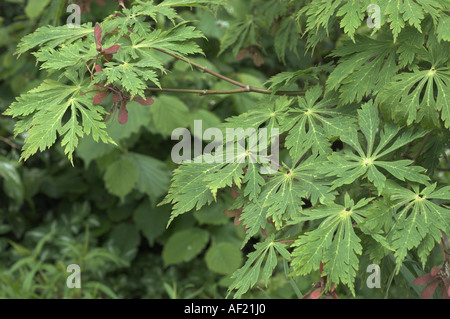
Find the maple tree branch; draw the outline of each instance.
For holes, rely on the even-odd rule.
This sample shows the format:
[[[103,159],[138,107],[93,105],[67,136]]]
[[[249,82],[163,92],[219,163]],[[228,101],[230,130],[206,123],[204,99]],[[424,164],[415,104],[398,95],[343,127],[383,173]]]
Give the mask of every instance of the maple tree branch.
[[[232,79],[209,69],[206,67],[191,61],[185,58],[158,48],[154,48],[154,49],[187,63],[200,69],[203,73],[207,73],[232,84],[240,87],[242,89],[236,90],[225,90],[221,91],[205,90],[169,89],[173,92],[196,93],[200,93],[197,91],[205,91],[210,93],[205,93],[200,95],[211,94],[225,94],[244,93],[249,92],[265,94],[284,95],[296,96],[305,94],[305,91],[278,91],[274,92],[270,90],[266,89],[259,88],[251,86]]]
[[[265,90],[261,89],[255,90],[256,89],[251,87],[249,88],[247,87],[238,89],[228,90],[218,90],[196,89],[189,89],[167,88],[155,88],[145,88],[149,91],[160,92],[170,92],[185,93],[189,93],[203,95],[225,94],[248,93],[272,94],[271,90]],[[290,95],[295,96],[300,95],[300,92],[303,93],[303,91],[278,91],[273,94],[276,95]]]
[[[0,137],[0,141],[1,141],[7,144],[14,149],[21,149],[21,146],[15,143],[9,139],[5,137],[1,136]]]

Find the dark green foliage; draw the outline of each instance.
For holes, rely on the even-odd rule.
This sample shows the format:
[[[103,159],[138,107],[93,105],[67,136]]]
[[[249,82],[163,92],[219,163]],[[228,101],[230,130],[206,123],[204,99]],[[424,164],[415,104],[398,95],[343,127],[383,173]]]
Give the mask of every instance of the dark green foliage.
[[[16,1],[3,2],[0,20],[0,178],[0,297],[51,298],[131,298],[318,297],[419,297],[421,289],[412,281],[436,265],[450,263],[444,240],[450,232],[450,160],[450,68],[449,2],[444,0],[380,0],[380,28],[370,29],[366,24],[369,1],[215,0],[132,1],[123,7],[114,1],[69,1],[85,5],[80,28],[66,27],[65,1]],[[224,137],[228,128],[279,130],[279,145],[272,140],[266,148],[279,147],[277,170],[267,172],[268,161],[251,161],[250,136],[242,162],[205,162],[205,154],[190,162],[175,164],[171,158],[173,129],[186,128],[196,135],[194,121],[203,120],[203,130],[219,127]],[[65,285],[67,264],[80,264],[83,274],[83,290],[70,290]],[[382,289],[366,288],[367,265],[380,264]]]

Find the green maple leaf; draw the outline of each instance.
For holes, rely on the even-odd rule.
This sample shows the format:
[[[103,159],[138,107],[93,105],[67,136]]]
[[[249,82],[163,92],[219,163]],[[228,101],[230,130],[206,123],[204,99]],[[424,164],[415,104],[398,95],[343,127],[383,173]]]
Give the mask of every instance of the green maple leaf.
[[[181,23],[166,31],[160,30],[154,30],[142,41],[137,44],[133,45],[133,49],[161,49],[171,53],[183,56],[191,54],[202,53],[201,48],[192,40],[202,38],[203,34],[198,30],[191,26],[185,26],[185,23]]]
[[[145,97],[145,89],[148,87],[145,81],[149,81],[160,87],[159,80],[155,71],[150,69],[159,67],[159,65],[154,63],[154,61],[150,59],[143,59],[135,62],[131,62],[131,58],[128,56],[120,52],[115,55],[115,59],[118,62],[109,62],[105,63],[105,67],[102,72],[97,72],[95,78],[95,83],[103,83],[106,79],[106,85],[113,83],[113,84],[120,85],[130,93],[130,99],[138,95]]]
[[[39,28],[34,32],[24,37],[18,45],[15,54],[20,55],[36,47],[54,48],[64,43],[67,45],[87,36],[93,36],[94,31],[90,24],[84,24],[77,28],[70,28],[66,25],[57,27],[51,26],[43,26]]]
[[[298,27],[294,19],[295,18],[284,18],[281,23],[280,28],[277,32],[274,39],[274,45],[275,51],[279,60],[286,66],[286,49],[288,49],[299,57],[297,50],[298,40],[298,33],[297,31]]]
[[[26,132],[25,144],[22,150],[21,159],[26,160],[39,150],[43,151],[54,144],[58,135],[62,136],[62,145],[69,159],[73,160],[73,153],[78,144],[79,139],[86,134],[91,135],[95,141],[100,140],[105,143],[115,143],[107,134],[103,116],[106,112],[102,107],[92,104],[93,93],[82,94],[83,85],[87,85],[87,80],[78,77],[75,72],[66,72],[65,75],[73,84],[64,84],[48,79],[43,82],[40,86],[22,95],[6,110],[4,114],[19,118],[18,124],[15,129],[15,135]],[[65,113],[69,114],[69,119],[64,118]]]
[[[246,235],[243,245],[254,235],[261,229],[266,229],[267,219],[272,219],[276,229],[280,229],[288,222],[297,218],[302,213],[303,198],[308,198],[314,206],[317,202],[326,203],[333,201],[335,193],[330,191],[329,187],[322,183],[316,171],[318,166],[320,166],[320,160],[312,156],[303,161],[296,167],[292,169],[285,166],[274,174],[263,186],[258,197],[249,202],[242,199],[235,204],[236,209],[244,205],[240,220],[246,227]]]
[[[290,261],[290,253],[286,250],[286,244],[274,242],[274,237],[272,234],[263,242],[258,243],[254,245],[255,250],[248,254],[248,258],[243,267],[235,271],[231,277],[233,281],[229,287],[227,296],[234,290],[236,290],[233,298],[239,298],[251,288],[255,285],[258,280],[262,279],[266,285],[273,271],[278,263],[277,254],[281,255],[286,260]]]
[[[33,53],[36,57],[38,62],[43,62],[40,69],[63,69],[71,67],[77,66],[81,68],[85,67],[83,61],[87,61],[95,58],[98,52],[96,50],[94,45],[90,45],[88,46],[80,40],[70,45],[62,45],[61,48],[55,50],[51,47],[46,46],[41,48],[38,52]]]
[[[134,6],[128,9],[123,9],[124,16],[115,17],[114,19],[110,21],[108,28],[111,28],[112,30],[117,29],[119,30],[118,35],[120,36],[128,34],[129,30],[133,30],[133,32],[140,36],[144,38],[148,36],[149,32],[152,28],[151,24],[145,21],[146,17],[142,6]],[[148,12],[149,16],[153,17],[153,13]]]
[[[358,111],[358,119],[360,128],[365,138],[366,142],[365,148],[362,147],[356,130],[352,128],[342,136],[341,140],[355,150],[357,154],[355,154],[351,151],[336,152],[328,157],[328,162],[323,167],[324,172],[329,176],[337,176],[332,182],[332,189],[339,187],[345,184],[350,184],[365,174],[381,194],[387,177],[377,169],[381,167],[399,180],[407,180],[420,183],[425,183],[429,178],[423,174],[424,168],[417,166],[411,166],[413,160],[383,161],[380,158],[417,139],[426,135],[426,130],[419,130],[415,132],[406,129],[400,136],[401,128],[395,125],[389,123],[385,123],[384,130],[380,132],[380,140],[375,148],[375,141],[380,122],[376,105],[369,101],[363,105],[361,110]]]
[[[217,193],[219,189],[234,185],[240,188],[243,175],[243,169],[246,163],[207,163],[203,161],[198,163],[182,163],[173,173],[171,186],[165,198],[158,206],[170,203],[174,205],[169,223],[177,216],[189,211],[194,208],[199,209],[206,204],[209,204],[216,199]],[[203,159],[202,156],[193,160]]]
[[[197,210],[206,204],[210,204],[214,199],[210,189],[206,187],[203,180],[206,176],[206,174],[217,171],[222,165],[222,163],[213,164],[205,163],[197,163],[195,164],[182,164],[173,172],[171,184],[167,195],[163,201],[158,206],[171,203],[173,204],[170,223],[175,217],[189,211],[195,207]]]
[[[360,102],[364,97],[377,92],[390,80],[398,68],[396,61],[397,46],[392,44],[392,36],[382,34],[377,39],[356,35],[354,43],[349,40],[345,41],[345,45],[342,46],[333,51],[332,56],[340,58],[337,66],[327,79],[326,86],[327,91],[335,90],[339,90],[340,94],[340,103],[350,103],[354,101]]]
[[[279,229],[285,220],[291,219],[297,216],[301,210],[302,200],[302,195],[306,197],[306,193],[302,188],[300,182],[294,182],[294,174],[289,172],[277,172],[275,176],[265,185],[257,199],[251,202],[245,204],[239,220],[246,226],[246,236],[243,245],[254,235],[261,229],[264,229],[268,218],[272,218],[276,228]]]
[[[422,9],[420,5],[411,0],[406,0],[394,1],[390,0],[386,2],[385,13],[387,16],[387,22],[389,22],[391,28],[394,36],[394,41],[398,36],[398,35],[405,26],[405,22],[408,21],[410,25],[414,26],[416,28],[421,32],[420,21],[424,18],[424,14]]]
[[[448,186],[436,190],[437,182],[424,188],[420,191],[418,186],[414,185],[412,190],[406,189],[394,184],[390,184],[391,190],[391,198],[395,203],[394,209],[396,210],[395,221],[391,230],[392,246],[395,251],[395,255],[397,265],[396,270],[399,271],[403,261],[410,250],[414,248],[419,248],[418,253],[423,265],[427,262],[430,253],[435,244],[440,242],[442,234],[441,231],[448,233],[450,229],[450,209],[440,206],[432,200],[450,200],[450,187]]]
[[[338,17],[340,26],[353,42],[355,39],[356,30],[362,25],[366,14],[367,7],[372,2],[360,0],[343,0],[335,1],[320,0],[316,1],[312,1],[304,6],[297,14],[298,21],[304,15],[306,19],[307,48],[313,48],[328,35]],[[381,25],[388,24],[392,34],[394,42],[398,39],[405,29],[411,27],[415,28],[418,32],[422,32],[423,25],[427,17],[431,17],[432,22],[437,29],[440,39],[445,38],[447,21],[442,21],[448,17],[446,13],[450,8],[448,1],[442,0],[379,0],[375,4],[379,5],[381,15],[380,19]]]
[[[137,8],[136,13],[139,15],[145,15],[150,17],[156,22],[158,22],[158,18],[162,16],[168,19],[173,23],[175,23],[175,19],[178,18],[177,12],[172,8],[165,3],[165,1],[157,5],[153,5],[153,1],[144,2],[140,0],[137,2],[141,5],[136,7]]]
[[[283,130],[282,123],[284,122],[289,110],[289,106],[292,104],[293,100],[285,96],[283,96],[272,102],[265,103],[249,111],[238,116],[234,116],[227,118],[225,123],[220,128],[224,129],[229,128],[255,128],[264,127],[269,129],[272,128],[278,128],[280,134],[283,133],[282,128]]]
[[[386,22],[388,22],[392,31],[395,41],[404,28],[408,25],[412,26],[422,33],[422,23],[428,15],[431,16],[433,22],[436,26],[440,19],[444,18],[445,16],[444,12],[449,10],[450,8],[448,1],[434,0],[380,0],[381,13],[382,11],[386,17]]]
[[[443,40],[446,41],[450,41],[450,16],[446,15],[448,16],[445,16],[441,17],[437,30],[437,37],[439,41]]]
[[[449,67],[445,65],[443,61],[440,61],[442,66],[438,67],[434,62],[430,69],[422,70],[415,68],[413,72],[406,72],[396,75],[390,83],[387,83],[385,89],[378,95],[377,100],[380,104],[380,106],[391,118],[409,125],[414,122],[421,123],[430,127],[434,127],[439,126],[439,117],[438,110],[441,114],[441,118],[444,123],[445,127],[450,128],[450,71]]]
[[[356,29],[360,26],[362,21],[365,16],[366,7],[367,7],[366,1],[362,0],[350,0],[345,2],[345,4],[341,6],[337,12],[337,16],[342,16],[340,23],[341,28],[343,28],[345,33],[347,33],[352,40],[354,40],[354,36]]]
[[[333,69],[331,62],[326,64],[312,67],[306,69],[298,70],[294,72],[281,72],[271,77],[265,84],[270,84],[269,89],[274,93],[278,91],[284,87],[288,88],[295,85],[298,80],[309,81],[316,83],[319,79],[318,74],[321,72],[326,72],[330,73]]]
[[[211,192],[215,200],[217,195],[218,190],[230,186],[235,185],[239,188],[241,188],[241,181],[244,175],[243,170],[246,164],[243,163],[235,162],[233,163],[224,163],[217,171],[213,172],[207,176],[203,179],[206,184],[206,186]]]
[[[250,43],[257,43],[256,37],[257,31],[257,25],[254,21],[252,17],[239,22],[232,25],[227,30],[225,34],[221,39],[219,55],[220,55],[233,45],[232,53],[235,57],[238,53],[240,48],[245,47],[246,40]]]
[[[320,1],[312,1],[299,11],[297,15],[297,20],[303,15],[307,16],[306,24],[306,28],[305,32],[312,34],[316,32],[320,29],[324,30],[327,34],[330,28],[334,23],[336,19],[336,11],[342,4],[344,0],[334,1],[318,0]]]
[[[295,248],[292,254],[293,259],[291,263],[294,275],[306,275],[313,271],[318,270],[321,262],[323,263],[323,269],[322,276],[328,276],[327,285],[329,289],[332,283],[338,284],[340,282],[348,285],[354,296],[354,279],[359,266],[359,261],[357,255],[361,255],[362,251],[361,241],[354,231],[353,221],[358,224],[363,222],[363,218],[366,214],[365,207],[371,199],[362,199],[356,205],[346,193],[344,206],[333,203],[326,206],[320,206],[314,209],[303,210],[303,216],[297,219],[297,221],[308,221],[324,219],[316,229],[301,235],[293,245]]]
[[[219,190],[234,185],[240,189],[245,183],[244,194],[256,200],[260,196],[264,182],[260,172],[261,164],[256,161],[253,153],[249,150],[243,155],[238,154],[233,163],[224,159],[231,146],[234,154],[237,150],[237,141],[229,142],[224,138],[225,150],[216,150],[223,160],[221,163],[205,163],[203,157],[198,157],[190,163],[183,163],[174,172],[168,195],[160,205],[172,203],[173,207],[171,221],[177,216],[189,211],[194,208],[199,209],[205,204],[209,204],[216,199]],[[282,97],[260,109],[256,109],[236,117],[231,118],[221,127],[224,131],[229,128],[258,128],[262,123],[267,128],[279,128],[283,117],[291,102],[288,98]],[[266,222],[264,208],[259,213],[254,213],[250,206],[246,208],[250,211],[248,222],[250,230],[248,238],[257,232]],[[248,148],[252,147],[251,143],[247,143]],[[248,214],[243,214],[244,220]],[[244,168],[248,169],[244,175]]]
[[[347,128],[353,124],[352,119],[344,116],[337,110],[328,107],[337,104],[337,97],[333,94],[327,94],[322,100],[318,101],[322,94],[322,90],[318,87],[314,87],[306,92],[305,97],[298,97],[298,108],[291,108],[285,118],[281,131],[289,131],[285,144],[288,149],[293,161],[297,161],[307,152],[311,150],[313,155],[327,155],[332,152],[330,139],[334,136],[339,136],[344,132],[344,128]]]
[[[260,173],[260,166],[256,163],[249,163],[246,170],[244,178],[242,182],[246,184],[244,192],[244,196],[248,196],[251,201],[257,198],[261,191],[261,187],[265,184],[265,180],[263,178]]]

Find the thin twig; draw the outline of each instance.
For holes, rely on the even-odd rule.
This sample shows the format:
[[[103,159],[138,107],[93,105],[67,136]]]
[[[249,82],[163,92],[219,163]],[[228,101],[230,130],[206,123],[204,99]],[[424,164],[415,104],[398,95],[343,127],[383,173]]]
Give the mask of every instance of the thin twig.
[[[0,141],[1,141],[7,144],[13,148],[14,149],[21,149],[21,146],[15,143],[9,139],[4,137],[0,136]]]
[[[232,84],[241,87],[241,89],[237,91],[232,91],[228,93],[204,93],[207,94],[225,94],[238,93],[251,92],[264,94],[287,95],[296,96],[300,95],[304,95],[305,91],[280,91],[274,92],[270,90],[259,88],[254,87],[237,81],[218,73],[211,70],[206,67],[191,61],[185,58],[159,48],[154,49],[163,53],[185,62],[200,69],[203,73],[207,73]],[[197,92],[193,92],[185,91],[185,93],[199,93]],[[214,92],[213,90],[209,92]],[[205,90],[206,92],[209,90]]]
[[[91,71],[87,63],[85,63],[87,62],[83,60],[84,63],[86,67],[91,75],[91,80],[95,79],[94,78],[93,72]]]
[[[246,93],[253,92],[251,93],[272,94],[272,92],[273,91],[260,89],[256,90],[250,87],[250,91],[248,88],[235,89],[231,90],[212,90],[192,89],[188,89],[166,88],[145,88],[149,91],[162,92],[170,92],[185,93],[189,93],[203,95],[227,94]],[[304,91],[278,91],[273,94],[276,95],[286,95],[297,96],[301,94],[299,93]]]

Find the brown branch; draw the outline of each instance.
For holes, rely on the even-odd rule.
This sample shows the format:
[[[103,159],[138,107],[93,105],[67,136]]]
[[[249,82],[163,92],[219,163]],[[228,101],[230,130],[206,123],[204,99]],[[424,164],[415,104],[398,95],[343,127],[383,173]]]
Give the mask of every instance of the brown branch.
[[[0,141],[1,141],[7,144],[13,148],[14,149],[21,149],[21,146],[15,143],[9,139],[4,137],[0,136]]]
[[[203,73],[207,73],[224,81],[228,82],[241,88],[240,90],[227,90],[221,91],[203,90],[204,92],[226,92],[224,93],[201,93],[197,91],[203,91],[201,90],[195,90],[190,91],[186,89],[182,92],[186,93],[198,93],[202,95],[209,94],[229,94],[251,92],[264,94],[285,95],[296,96],[300,95],[304,95],[305,91],[278,91],[274,92],[270,90],[254,87],[237,81],[218,73],[211,70],[206,67],[191,61],[185,58],[169,52],[158,48],[154,48],[154,49],[187,63],[200,69]],[[173,91],[176,90],[182,90],[180,89],[169,89],[173,92],[181,92],[179,91]]]
[[[297,96],[305,92],[301,91],[278,91],[274,93],[270,90],[258,89],[250,86],[246,86],[248,87],[238,89],[228,90],[216,90],[188,89],[166,88],[146,88],[146,90],[156,92],[169,92],[186,93],[190,93],[202,95],[228,94],[249,93],[273,94],[275,95],[286,95]]]

